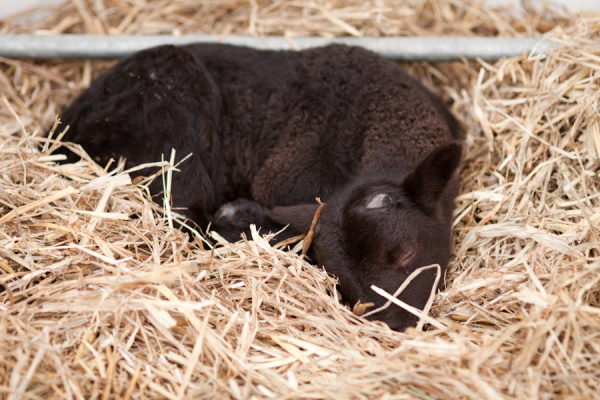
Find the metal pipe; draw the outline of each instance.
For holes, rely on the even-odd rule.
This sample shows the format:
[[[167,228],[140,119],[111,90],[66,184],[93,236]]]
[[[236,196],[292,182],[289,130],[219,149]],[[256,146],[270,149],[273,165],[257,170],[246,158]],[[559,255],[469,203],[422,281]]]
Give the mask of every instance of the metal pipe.
[[[459,58],[492,60],[505,57],[546,54],[551,44],[549,41],[539,38],[466,37],[345,37],[327,38],[319,37],[295,37],[289,38],[278,36],[255,37],[245,36],[187,35],[180,36],[158,35],[83,35],[75,34],[53,35],[38,35],[6,34],[0,36],[0,55],[4,57],[17,58],[49,59],[58,58],[85,58],[106,59],[121,58],[139,50],[164,44],[175,44],[179,45],[200,42],[217,42],[251,47],[259,49],[284,50],[317,47],[332,43],[340,43],[361,46],[390,59],[406,61],[442,61],[459,60]]]

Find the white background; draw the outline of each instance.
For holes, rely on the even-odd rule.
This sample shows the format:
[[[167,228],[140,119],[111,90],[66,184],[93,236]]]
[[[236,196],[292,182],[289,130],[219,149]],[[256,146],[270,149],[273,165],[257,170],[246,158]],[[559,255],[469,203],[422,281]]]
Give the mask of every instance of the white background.
[[[36,8],[41,6],[48,9],[59,4],[66,2],[66,0],[0,0],[0,19],[10,16],[22,11],[31,9]]]
[[[68,0],[0,0],[0,19],[13,15],[21,11],[30,9],[41,6],[45,8],[49,8],[58,4],[66,2]],[[600,11],[600,0],[548,0],[549,3],[565,6],[574,11],[581,10]],[[519,8],[522,0],[486,0],[487,3],[491,5],[507,5],[512,4]],[[539,3],[540,0],[532,0],[532,3]],[[45,15],[42,13],[38,13],[38,17]]]

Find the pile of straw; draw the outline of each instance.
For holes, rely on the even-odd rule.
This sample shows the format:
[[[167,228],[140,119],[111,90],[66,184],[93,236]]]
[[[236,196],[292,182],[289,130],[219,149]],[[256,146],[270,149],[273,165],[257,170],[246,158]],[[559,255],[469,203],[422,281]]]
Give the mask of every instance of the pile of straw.
[[[447,289],[436,296],[431,315],[435,323],[399,334],[378,323],[364,321],[339,304],[334,280],[299,257],[301,243],[290,250],[256,235],[234,244],[223,243],[213,249],[171,228],[158,206],[149,201],[144,181],[132,183],[120,164],[104,170],[86,156],[76,164],[59,165],[53,151],[59,143],[41,138],[59,110],[110,62],[60,61],[42,63],[0,59],[0,308],[0,397],[17,398],[348,398],[596,398],[600,384],[600,46],[600,17],[568,15],[547,8],[519,13],[502,10],[484,10],[476,0],[423,0],[404,5],[392,0],[331,2],[193,1],[72,1],[35,26],[9,21],[0,25],[0,32],[173,33],[350,35],[447,34],[547,35],[559,44],[548,57],[503,59],[495,63],[414,64],[405,66],[450,102],[467,128],[466,151],[455,221],[455,260],[450,266]]]

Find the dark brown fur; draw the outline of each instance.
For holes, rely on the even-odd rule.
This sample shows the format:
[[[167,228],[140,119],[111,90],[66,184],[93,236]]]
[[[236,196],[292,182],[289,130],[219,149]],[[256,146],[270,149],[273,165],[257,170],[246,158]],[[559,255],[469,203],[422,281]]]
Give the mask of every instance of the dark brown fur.
[[[129,165],[158,161],[175,147],[179,159],[190,153],[194,154],[173,177],[172,203],[203,228],[210,224],[228,239],[236,239],[254,222],[267,232],[289,226],[281,238],[307,232],[319,196],[326,204],[316,230],[313,255],[315,262],[340,279],[340,290],[346,302],[373,302],[379,306],[385,301],[369,288],[374,284],[393,294],[411,272],[420,266],[439,263],[444,271],[450,258],[450,226],[457,181],[454,174],[461,156],[458,124],[439,100],[393,64],[361,48],[334,45],[300,52],[271,52],[214,44],[199,44],[181,47],[165,46],[144,51],[122,61],[98,79],[61,115],[62,123],[71,127],[65,139],[79,143],[103,164],[111,158],[125,157]],[[423,308],[434,281],[434,273],[421,274],[399,298],[416,307]],[[385,321],[393,329],[401,330],[415,323],[416,318],[394,305],[371,318]],[[160,181],[150,186],[153,195],[162,192]]]

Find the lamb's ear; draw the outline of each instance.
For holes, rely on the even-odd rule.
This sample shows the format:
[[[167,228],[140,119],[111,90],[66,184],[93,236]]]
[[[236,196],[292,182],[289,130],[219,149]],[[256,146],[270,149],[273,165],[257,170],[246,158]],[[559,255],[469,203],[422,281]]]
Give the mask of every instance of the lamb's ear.
[[[423,161],[405,178],[403,186],[407,195],[430,212],[435,212],[437,203],[452,177],[454,172],[459,165],[462,153],[462,145],[456,141],[451,143],[437,148],[427,155]]]
[[[296,234],[308,233],[315,213],[319,206],[318,204],[300,204],[302,205],[284,206],[278,206],[268,211],[268,217],[272,220],[282,225],[289,225],[288,229],[292,230]]]

